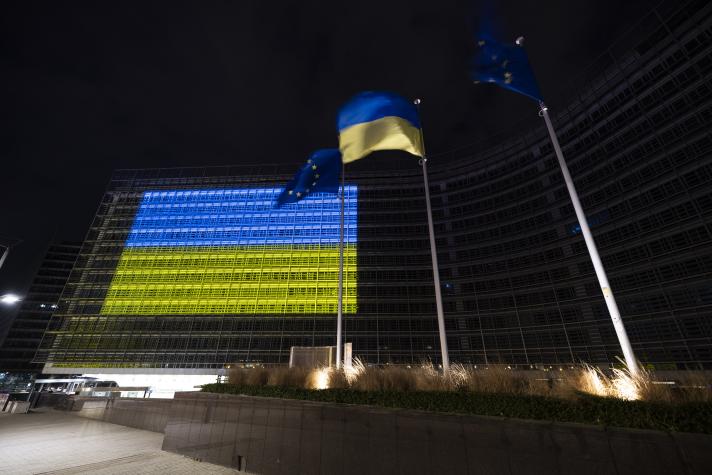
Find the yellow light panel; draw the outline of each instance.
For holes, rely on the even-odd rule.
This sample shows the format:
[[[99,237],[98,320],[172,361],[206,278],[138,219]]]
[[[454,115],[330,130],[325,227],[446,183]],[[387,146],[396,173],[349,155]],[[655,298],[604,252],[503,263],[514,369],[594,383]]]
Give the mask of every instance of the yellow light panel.
[[[128,247],[124,249],[100,314],[123,315],[138,315],[307,314],[328,314],[337,312],[339,256],[338,245],[283,245],[204,247]],[[343,312],[352,314],[357,312],[357,253],[355,244],[345,244],[344,249],[344,279]]]

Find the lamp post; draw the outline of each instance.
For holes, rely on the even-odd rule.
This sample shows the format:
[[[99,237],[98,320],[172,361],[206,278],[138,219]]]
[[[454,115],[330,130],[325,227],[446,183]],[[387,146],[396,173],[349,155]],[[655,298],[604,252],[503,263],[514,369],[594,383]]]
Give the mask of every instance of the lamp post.
[[[0,247],[3,248],[2,255],[0,258],[0,269],[1,269],[9,253],[11,247],[13,247],[21,243],[22,241],[21,239],[5,237],[0,239]]]
[[[9,252],[10,246],[6,246],[8,245],[4,246],[1,246],[5,248],[4,249],[1,257],[0,258],[0,269],[1,269],[4,263]]]
[[[1,269],[9,253],[10,248],[22,242],[21,240],[12,238],[8,239],[4,238],[0,240],[0,245],[3,249],[2,256],[0,256],[0,269]],[[14,305],[23,299],[19,296],[10,292],[0,296],[0,304],[8,306]]]

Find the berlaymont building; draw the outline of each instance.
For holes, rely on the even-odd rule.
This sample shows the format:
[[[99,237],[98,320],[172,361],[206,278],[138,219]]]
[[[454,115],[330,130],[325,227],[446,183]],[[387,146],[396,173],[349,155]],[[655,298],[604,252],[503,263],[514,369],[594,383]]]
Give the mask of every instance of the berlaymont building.
[[[184,374],[213,378],[230,364],[287,363],[291,347],[335,344],[340,200],[334,195],[319,195],[276,209],[273,202],[296,166],[261,166],[120,170],[114,173],[36,357],[48,374]],[[712,367],[712,5],[705,1],[663,3],[598,60],[565,109],[553,112],[558,134],[619,304],[637,358],[660,369]],[[619,346],[543,122],[536,127],[470,152],[430,157],[430,181],[450,358],[454,362],[527,366],[560,365],[583,361],[596,364],[615,364]],[[414,158],[412,168],[347,175],[345,215],[344,339],[353,344],[353,354],[370,363],[415,363],[427,358],[439,363],[440,355],[422,173]]]

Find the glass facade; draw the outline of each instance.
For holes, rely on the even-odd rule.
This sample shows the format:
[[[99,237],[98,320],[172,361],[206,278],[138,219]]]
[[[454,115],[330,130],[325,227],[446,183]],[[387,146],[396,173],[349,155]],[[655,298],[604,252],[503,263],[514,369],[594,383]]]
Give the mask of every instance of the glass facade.
[[[258,314],[274,315],[335,312],[337,308],[341,200],[334,194],[315,194],[298,203],[274,207],[281,188],[244,188],[235,189],[148,191],[144,193],[101,310],[101,315]],[[344,199],[344,313],[356,312],[356,274],[357,188],[349,185]]]
[[[32,362],[52,314],[57,312],[59,299],[81,247],[81,242],[59,241],[50,244],[30,286],[20,305],[16,315],[10,325],[0,348],[0,372],[9,372],[36,373],[41,371],[42,366]]]
[[[642,19],[641,23],[613,45],[576,84],[565,109],[553,107],[555,125],[637,357],[660,368],[712,366],[712,85],[712,6],[703,1],[681,3],[668,0]],[[158,262],[165,246],[131,246],[143,239],[135,231],[147,193],[183,193],[186,197],[218,190],[272,189],[287,181],[294,169],[288,166],[221,167],[116,171],[89,232],[61,302],[36,358],[51,372],[83,368],[186,368],[214,370],[239,362],[286,363],[290,346],[329,345],[335,341],[334,285],[312,285],[322,271],[311,269],[292,275],[292,269],[316,258],[293,253],[258,263],[232,233],[220,234],[218,241],[231,240],[225,249],[196,230],[154,237],[161,243],[199,241],[184,257]],[[493,144],[431,157],[429,168],[450,357],[453,362],[546,365],[574,362],[614,363],[621,352],[544,126],[542,122],[529,132],[518,132]],[[353,189],[353,240],[349,244],[350,299],[344,326],[345,341],[352,341],[355,355],[374,363],[440,360],[422,175],[415,160],[410,168],[347,174]],[[214,287],[206,269],[219,261],[236,270],[230,260],[263,268],[275,265],[280,271],[266,270],[268,286],[243,285],[244,269],[224,273]],[[282,280],[293,278],[305,307],[275,306],[292,288]],[[175,285],[146,277],[174,265]],[[319,256],[330,269],[335,257],[327,252]],[[209,221],[232,214],[221,206],[219,210]],[[326,271],[325,281],[334,282],[333,271]],[[189,228],[176,221],[171,228]],[[141,282],[131,289],[133,275]],[[179,303],[189,295],[192,304]]]

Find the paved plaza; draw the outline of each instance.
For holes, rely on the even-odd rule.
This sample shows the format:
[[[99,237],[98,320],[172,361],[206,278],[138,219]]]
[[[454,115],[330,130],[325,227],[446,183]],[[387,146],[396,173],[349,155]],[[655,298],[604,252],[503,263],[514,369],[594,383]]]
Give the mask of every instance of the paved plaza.
[[[83,418],[66,413],[51,411],[26,414],[0,414],[0,474],[45,474],[62,475],[87,473],[104,475],[111,474],[235,474],[243,473],[225,467],[201,462],[161,450],[163,434]]]

